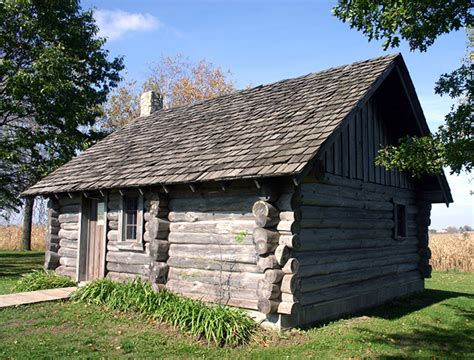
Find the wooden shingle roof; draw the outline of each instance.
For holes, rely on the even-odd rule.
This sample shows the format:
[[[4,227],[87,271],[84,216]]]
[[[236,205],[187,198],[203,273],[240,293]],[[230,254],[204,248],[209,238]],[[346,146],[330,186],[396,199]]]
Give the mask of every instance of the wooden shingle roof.
[[[46,177],[26,191],[24,195],[45,194],[103,189],[224,180],[281,176],[292,176],[300,173],[317,153],[321,145],[335,129],[362,100],[383,74],[390,70],[400,55],[390,55],[339,67],[234,93],[191,105],[157,111],[151,115],[140,118],[108,136]]]

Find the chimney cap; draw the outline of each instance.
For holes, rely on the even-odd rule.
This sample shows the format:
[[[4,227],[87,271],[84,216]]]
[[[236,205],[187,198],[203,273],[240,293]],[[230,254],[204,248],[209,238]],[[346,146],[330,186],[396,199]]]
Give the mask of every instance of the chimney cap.
[[[140,116],[146,116],[151,114],[163,108],[163,100],[162,96],[154,91],[147,91],[141,94],[140,103]]]

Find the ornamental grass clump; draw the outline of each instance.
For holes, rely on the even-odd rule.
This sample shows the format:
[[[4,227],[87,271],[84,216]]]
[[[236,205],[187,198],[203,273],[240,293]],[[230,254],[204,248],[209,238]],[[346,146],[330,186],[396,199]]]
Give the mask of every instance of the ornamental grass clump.
[[[130,282],[120,283],[106,279],[102,279],[93,282],[75,292],[72,297],[73,300],[100,305],[104,305],[112,309],[137,312],[143,316],[161,321],[177,327],[182,331],[220,346],[234,346],[247,343],[257,328],[256,323],[239,309],[231,308],[221,305],[209,305],[201,301],[186,298],[165,290],[155,292],[149,283],[137,279]]]
[[[41,270],[35,270],[29,273],[25,274],[24,273],[14,286],[12,290],[15,292],[21,292],[41,290],[48,289],[68,287],[76,286],[76,283],[68,277],[58,274],[53,271]]]

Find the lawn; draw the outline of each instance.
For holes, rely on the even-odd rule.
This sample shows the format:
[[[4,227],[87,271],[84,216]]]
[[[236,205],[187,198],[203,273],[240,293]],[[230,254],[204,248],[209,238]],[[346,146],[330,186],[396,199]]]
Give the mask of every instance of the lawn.
[[[0,250],[0,295],[11,292],[11,288],[19,277],[23,274],[29,272],[33,269],[39,269],[43,267],[44,259],[44,252],[40,252],[32,251],[28,252],[24,251],[10,251]]]
[[[474,359],[474,273],[445,272],[435,274],[426,284],[427,289],[424,293],[402,300],[398,300],[372,310],[357,314],[349,319],[341,320],[309,330],[287,332],[281,335],[267,332],[259,334],[254,343],[241,348],[225,349],[206,345],[167,326],[137,318],[130,314],[123,314],[95,306],[66,302],[47,303],[0,310],[0,358],[45,358],[78,357],[99,358],[103,357],[118,358],[142,357],[199,358],[270,358],[274,359],[291,358],[435,358]],[[41,264],[42,258],[34,254],[14,257],[15,253],[0,252],[0,288],[5,289],[7,283],[11,284],[15,275],[25,271],[27,262]],[[8,265],[8,272],[3,269],[3,264]]]

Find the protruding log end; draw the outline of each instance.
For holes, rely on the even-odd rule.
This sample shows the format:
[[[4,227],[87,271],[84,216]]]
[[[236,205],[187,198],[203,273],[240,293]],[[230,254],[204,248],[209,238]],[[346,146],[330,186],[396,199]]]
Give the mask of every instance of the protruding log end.
[[[281,291],[287,293],[293,293],[300,288],[301,281],[297,275],[295,274],[288,274],[283,277],[281,285]]]
[[[284,273],[289,274],[294,274],[298,272],[299,268],[300,265],[298,260],[295,258],[290,258],[283,267],[282,269]]]
[[[259,257],[257,264],[257,265],[259,269],[262,273],[266,271],[264,270],[270,269],[279,268],[275,255],[269,255],[265,257]]]
[[[275,252],[275,256],[277,261],[280,266],[284,266],[291,256],[291,249],[288,247],[284,245],[280,245],[276,247]]]
[[[260,298],[257,303],[257,307],[259,311],[265,314],[275,313],[276,312],[278,308],[279,302],[267,299],[261,298]]]
[[[298,302],[280,302],[277,309],[277,313],[282,314],[292,315],[297,313],[301,306],[300,305]]]
[[[279,212],[277,208],[267,202],[259,200],[253,205],[252,212],[255,218],[256,225],[260,227],[270,227],[276,225],[279,221]]]
[[[279,283],[282,279],[285,273],[281,270],[277,269],[267,269],[265,272],[265,280],[269,282],[270,283]]]

